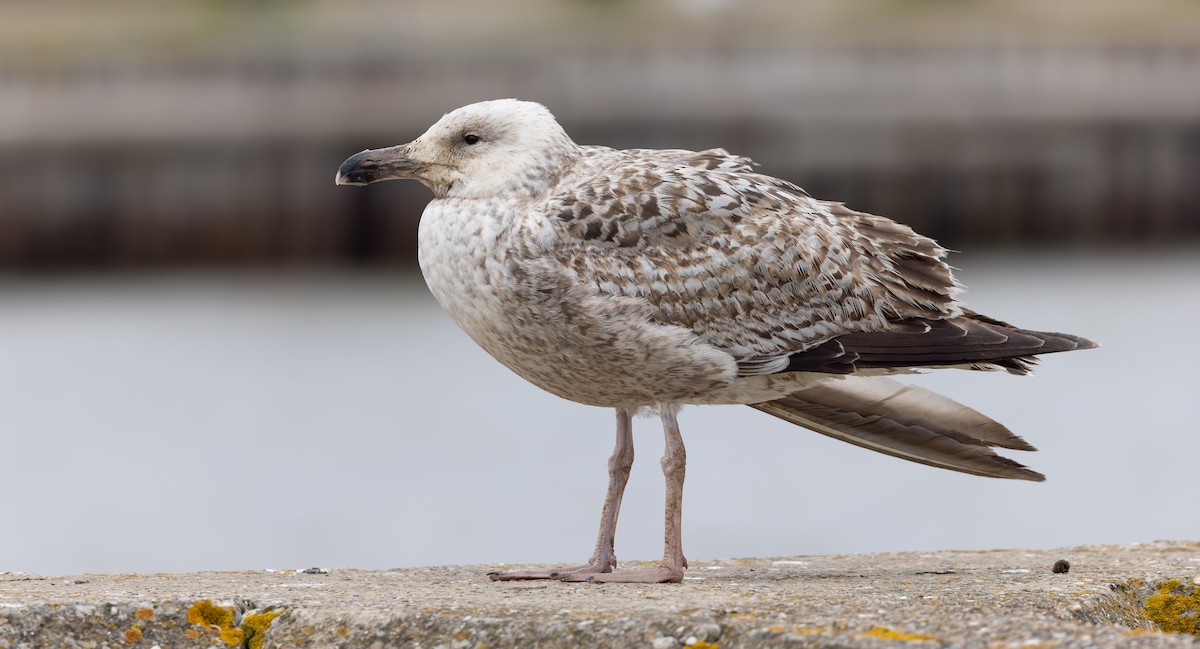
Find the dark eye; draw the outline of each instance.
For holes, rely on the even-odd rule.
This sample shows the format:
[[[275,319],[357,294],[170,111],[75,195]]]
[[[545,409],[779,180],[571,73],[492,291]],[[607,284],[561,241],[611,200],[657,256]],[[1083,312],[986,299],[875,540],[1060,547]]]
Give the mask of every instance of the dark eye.
[[[466,144],[470,145],[474,145],[480,141],[480,137],[478,135],[471,133],[464,135],[463,140]]]

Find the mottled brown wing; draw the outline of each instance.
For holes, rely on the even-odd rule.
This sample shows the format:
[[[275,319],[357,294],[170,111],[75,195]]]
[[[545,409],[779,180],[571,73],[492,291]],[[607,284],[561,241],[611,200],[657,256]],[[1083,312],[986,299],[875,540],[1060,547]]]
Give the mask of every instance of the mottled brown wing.
[[[943,259],[945,252],[932,241],[886,219],[849,210],[840,204],[817,201],[790,183],[750,171],[748,161],[712,168],[699,163],[708,153],[654,152],[597,150],[589,157],[591,168],[572,174],[589,180],[560,190],[541,207],[559,234],[553,253],[581,282],[607,294],[641,298],[655,306],[657,320],[690,328],[705,340],[725,350],[741,362],[743,375],[777,372],[789,356],[850,332],[888,330],[891,321],[913,318],[939,319],[957,314],[956,285]]]

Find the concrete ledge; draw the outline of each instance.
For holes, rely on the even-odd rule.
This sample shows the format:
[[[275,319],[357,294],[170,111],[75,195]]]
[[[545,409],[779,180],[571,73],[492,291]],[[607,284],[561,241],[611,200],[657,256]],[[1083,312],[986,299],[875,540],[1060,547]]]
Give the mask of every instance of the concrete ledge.
[[[1200,583],[1200,542],[1157,542],[1122,546],[1088,546],[1050,551],[1021,550],[817,556],[694,562],[684,584],[659,586],[541,582],[491,583],[483,574],[496,566],[462,566],[376,571],[334,569],[323,575],[296,571],[51,577],[0,572],[0,647],[226,647],[404,647],[468,649],[518,647],[761,647],[989,646],[993,647],[1200,647],[1200,636],[1158,631],[1142,608],[1161,580],[1176,579],[1188,590]],[[1070,572],[1055,574],[1051,567],[1060,559],[1070,562]]]

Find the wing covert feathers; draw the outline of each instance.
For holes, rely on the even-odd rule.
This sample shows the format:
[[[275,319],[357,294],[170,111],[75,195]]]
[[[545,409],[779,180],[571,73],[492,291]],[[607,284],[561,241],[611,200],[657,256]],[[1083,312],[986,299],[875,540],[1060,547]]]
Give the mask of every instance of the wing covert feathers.
[[[882,377],[850,376],[800,391],[783,398],[750,406],[792,423],[858,446],[914,462],[980,476],[1041,481],[1044,476],[992,451],[991,447],[1024,450],[1036,450],[1002,425],[976,411],[953,400],[920,387],[907,385]]]
[[[939,319],[959,316],[958,286],[944,260],[946,252],[933,241],[887,219],[851,210],[843,205],[815,200],[796,185],[751,171],[751,162],[722,151],[618,151],[592,147],[584,168],[575,169],[575,180],[558,188],[535,210],[547,223],[548,250],[574,280],[602,295],[641,299],[654,308],[654,321],[690,329],[699,337],[744,363],[743,375],[784,370],[786,357],[847,333],[888,330],[892,322],[914,318]]]

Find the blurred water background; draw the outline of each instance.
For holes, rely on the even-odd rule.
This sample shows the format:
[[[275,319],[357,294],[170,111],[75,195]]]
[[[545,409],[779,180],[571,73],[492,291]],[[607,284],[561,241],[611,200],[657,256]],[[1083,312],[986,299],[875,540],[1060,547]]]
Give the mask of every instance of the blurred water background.
[[[721,145],[826,198],[903,221],[954,249],[972,308],[1029,327],[1072,332],[1101,340],[1103,349],[1048,358],[1033,378],[946,371],[919,379],[1005,422],[1042,450],[1019,459],[1050,476],[1043,485],[988,480],[920,467],[835,442],[742,407],[692,408],[680,417],[689,451],[684,545],[692,559],[851,551],[1049,546],[1200,537],[1195,515],[1200,431],[1192,412],[1200,350],[1191,344],[1200,310],[1200,5],[1188,0],[1007,0],[820,0],[752,3],[733,0],[459,2],[155,0],[0,0],[0,497],[4,501],[0,570],[60,573],[582,560],[593,543],[612,437],[612,414],[543,395],[486,357],[437,309],[415,269],[415,230],[428,191],[414,182],[335,188],[332,173],[350,152],[409,141],[444,112],[474,100],[513,96],[544,102],[579,143],[702,149]],[[624,559],[655,559],[661,551],[661,434],[655,420],[637,421],[638,460],[622,512],[617,552]]]

